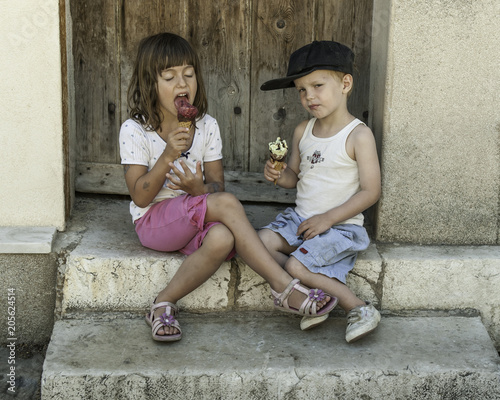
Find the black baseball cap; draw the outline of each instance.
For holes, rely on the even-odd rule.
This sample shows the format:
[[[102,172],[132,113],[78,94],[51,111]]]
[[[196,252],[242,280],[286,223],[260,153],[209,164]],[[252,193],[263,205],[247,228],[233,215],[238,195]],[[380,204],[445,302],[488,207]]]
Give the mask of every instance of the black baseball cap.
[[[353,73],[354,54],[350,48],[340,43],[333,41],[313,41],[312,43],[300,48],[291,54],[289,64],[287,77],[270,80],[265,83],[259,88],[264,91],[288,88],[295,86],[293,81],[310,73],[316,70],[330,70],[343,72],[349,74]]]

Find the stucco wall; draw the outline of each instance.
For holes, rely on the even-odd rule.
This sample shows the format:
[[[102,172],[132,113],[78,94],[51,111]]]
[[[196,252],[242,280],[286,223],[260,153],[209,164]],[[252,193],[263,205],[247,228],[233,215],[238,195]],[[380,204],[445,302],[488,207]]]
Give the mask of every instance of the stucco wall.
[[[56,282],[58,261],[56,253],[50,254],[0,254],[0,273],[2,277],[0,284],[0,289],[4,295],[0,297],[0,322],[3,327],[8,327],[8,317],[13,315],[15,325],[9,325],[15,327],[16,342],[20,344],[47,344],[51,335],[54,322],[54,312],[56,297]],[[3,328],[4,335],[0,339],[0,345],[4,346],[8,342],[7,329]],[[15,313],[8,315],[8,310]],[[11,295],[10,300],[7,294]]]
[[[64,178],[61,79],[60,34],[59,25],[59,0],[24,0],[20,2],[0,1],[0,40],[2,44],[2,55],[0,59],[0,69],[2,73],[0,96],[0,147],[2,155],[0,159],[1,176],[0,181],[0,226],[54,226],[61,230],[64,226]]]
[[[379,205],[377,239],[391,242],[469,244],[498,244],[500,173],[499,151],[500,147],[500,32],[496,16],[500,15],[500,2],[496,0],[471,1],[467,0],[393,0],[389,3],[376,0],[376,12],[389,16],[392,20],[386,31],[388,38],[386,51],[372,53],[373,63],[380,68],[386,68],[385,88],[379,85],[375,101],[383,101],[382,124],[377,120],[381,145],[383,192]]]

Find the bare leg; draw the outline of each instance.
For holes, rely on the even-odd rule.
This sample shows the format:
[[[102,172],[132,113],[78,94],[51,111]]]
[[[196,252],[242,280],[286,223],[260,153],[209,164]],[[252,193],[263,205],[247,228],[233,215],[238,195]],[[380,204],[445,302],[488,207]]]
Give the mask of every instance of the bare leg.
[[[156,303],[166,301],[176,304],[175,303],[179,300],[197,288],[212,276],[217,270],[230,252],[234,246],[234,239],[232,234],[226,226],[220,224],[214,226],[210,229],[205,237],[202,245],[198,250],[187,257],[179,268],[170,282],[157,296]],[[169,335],[178,333],[177,329],[173,327],[164,327],[159,329],[157,335]],[[155,318],[160,316],[164,312],[164,308],[155,310]]]
[[[285,268],[290,275],[301,280],[307,286],[321,289],[325,292],[337,297],[339,301],[339,305],[347,312],[359,305],[365,305],[365,302],[361,300],[345,285],[336,279],[328,277],[324,275],[311,272],[293,256],[289,256],[296,248],[289,245],[287,241],[280,235],[269,229],[264,229],[259,231],[259,235],[273,257],[279,263]]]
[[[284,290],[293,278],[279,265],[267,250],[257,234],[255,230],[248,220],[243,207],[237,198],[231,194],[227,193],[216,193],[207,197],[207,210],[205,221],[220,221],[231,231],[234,237],[236,251],[251,268],[268,282],[273,290],[280,292]],[[305,295],[294,290],[289,299],[289,304],[293,307],[299,308],[305,297]],[[323,306],[331,299],[328,297],[317,305],[319,310]]]
[[[283,237],[277,233],[269,229],[263,229],[259,231],[258,230],[258,234],[267,249],[271,255],[280,266],[284,268],[289,258],[289,254],[293,252],[296,248],[289,245],[287,241]]]
[[[285,269],[293,276],[301,280],[306,285],[311,287],[318,288],[337,297],[339,301],[339,305],[347,312],[357,306],[366,304],[363,300],[359,299],[346,285],[336,279],[318,273],[314,273],[308,270],[303,264],[298,261],[295,257],[290,256],[286,264]]]

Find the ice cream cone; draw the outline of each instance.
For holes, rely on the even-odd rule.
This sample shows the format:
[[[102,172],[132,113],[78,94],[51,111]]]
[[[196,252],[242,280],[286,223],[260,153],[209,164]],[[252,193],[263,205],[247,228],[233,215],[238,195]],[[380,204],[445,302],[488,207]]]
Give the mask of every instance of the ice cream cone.
[[[186,128],[190,129],[192,124],[192,121],[179,121],[178,123],[178,127]]]
[[[271,155],[270,159],[273,163],[274,169],[279,172],[283,169],[284,163],[283,161],[279,161],[283,159],[283,157],[279,160],[273,157],[272,152]],[[274,182],[275,186],[277,184],[277,180],[275,178]]]
[[[273,163],[275,170],[279,172],[283,169],[284,165],[284,159],[287,153],[288,147],[286,141],[278,137],[276,141],[269,143],[270,159]],[[276,186],[277,183],[277,179],[273,181]]]
[[[178,117],[178,126],[181,127],[190,129],[198,113],[198,109],[187,101],[187,98],[182,96],[183,97],[177,97],[174,102],[178,112],[177,119]]]
[[[185,96],[180,96],[175,99],[174,103],[178,112],[177,119],[178,117],[178,127],[182,128],[186,128],[189,130],[193,124],[198,113],[198,109],[194,106],[190,104]],[[184,156],[187,160],[189,152],[184,153],[180,153],[179,157]]]

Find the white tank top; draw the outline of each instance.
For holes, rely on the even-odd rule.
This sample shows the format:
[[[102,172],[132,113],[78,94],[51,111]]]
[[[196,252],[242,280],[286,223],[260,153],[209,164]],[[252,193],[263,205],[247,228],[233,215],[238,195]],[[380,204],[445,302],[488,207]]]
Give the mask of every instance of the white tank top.
[[[346,141],[349,135],[356,126],[364,123],[358,119],[355,119],[334,136],[326,138],[318,138],[313,135],[312,130],[317,118],[312,118],[308,123],[299,144],[300,160],[300,172],[298,176],[296,206],[295,211],[301,216],[307,219],[315,215],[321,214],[344,203],[360,190],[358,166],[356,161],[350,158],[346,150]],[[364,217],[362,213],[338,224],[350,224],[363,225]]]

